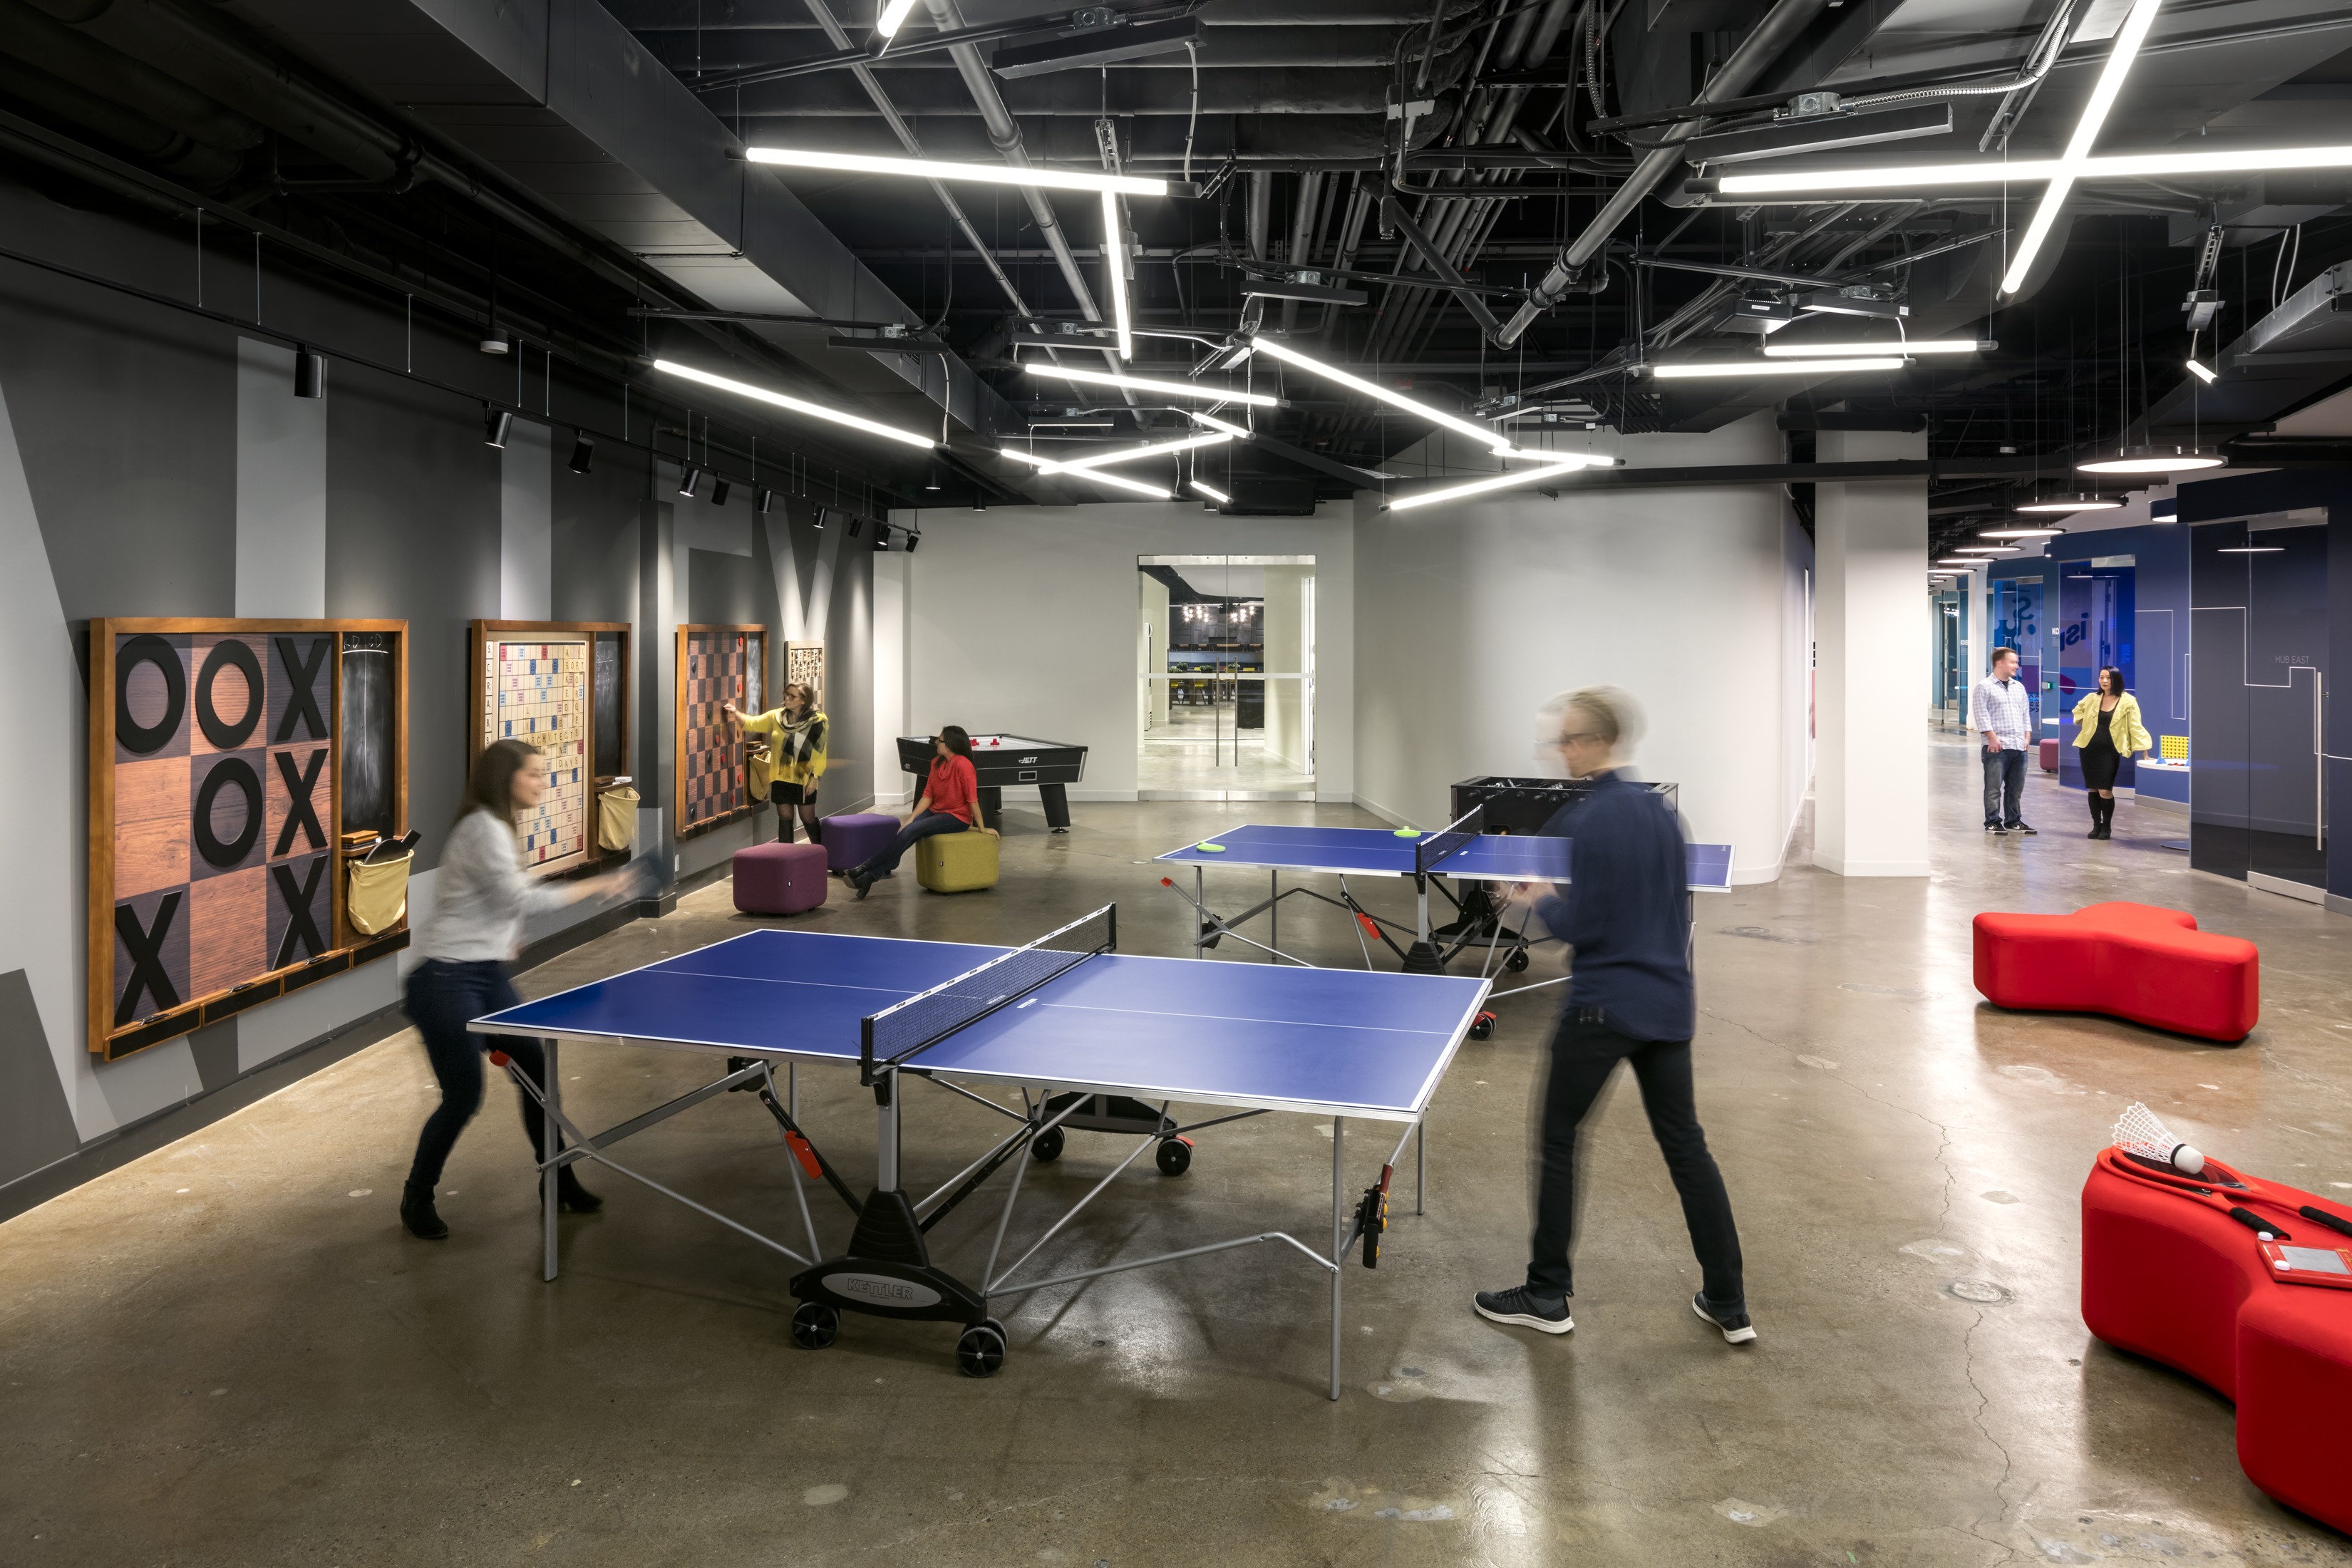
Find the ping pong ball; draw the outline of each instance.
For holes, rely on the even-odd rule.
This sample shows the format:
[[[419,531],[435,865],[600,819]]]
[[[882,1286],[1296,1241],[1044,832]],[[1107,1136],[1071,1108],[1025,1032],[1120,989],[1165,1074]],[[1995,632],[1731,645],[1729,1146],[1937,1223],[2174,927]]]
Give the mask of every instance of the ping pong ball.
[[[2176,1149],[2171,1158],[2171,1163],[2183,1173],[2193,1176],[2201,1173],[2205,1164],[2205,1156],[2191,1146],[2184,1144]]]

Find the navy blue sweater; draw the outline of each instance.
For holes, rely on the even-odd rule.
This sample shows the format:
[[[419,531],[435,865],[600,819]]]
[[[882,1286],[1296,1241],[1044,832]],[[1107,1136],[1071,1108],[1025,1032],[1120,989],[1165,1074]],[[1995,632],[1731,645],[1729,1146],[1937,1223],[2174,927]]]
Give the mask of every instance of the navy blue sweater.
[[[1695,1034],[1695,991],[1688,960],[1689,894],[1685,841],[1676,819],[1657,795],[1613,772],[1596,775],[1591,791],[1547,822],[1544,834],[1570,837],[1570,884],[1537,904],[1537,912],[1554,935],[1574,949],[1568,1009],[1601,1008],[1606,1026],[1633,1039],[1684,1041]]]

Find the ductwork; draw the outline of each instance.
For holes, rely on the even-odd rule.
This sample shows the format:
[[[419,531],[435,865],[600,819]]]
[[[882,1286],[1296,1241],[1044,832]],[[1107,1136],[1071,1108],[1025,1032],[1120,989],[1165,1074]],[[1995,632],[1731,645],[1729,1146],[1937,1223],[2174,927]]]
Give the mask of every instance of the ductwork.
[[[1677,122],[1664,132],[1659,145],[1643,156],[1632,174],[1579,236],[1560,254],[1534,291],[1505,326],[1496,342],[1507,347],[1515,342],[1531,324],[1580,280],[1583,269],[1641,202],[1683,162],[1682,144],[1711,122],[1700,119]],[[1780,0],[1742,42],[1694,101],[1704,104],[1735,98],[1785,52],[1826,7],[1830,0]]]

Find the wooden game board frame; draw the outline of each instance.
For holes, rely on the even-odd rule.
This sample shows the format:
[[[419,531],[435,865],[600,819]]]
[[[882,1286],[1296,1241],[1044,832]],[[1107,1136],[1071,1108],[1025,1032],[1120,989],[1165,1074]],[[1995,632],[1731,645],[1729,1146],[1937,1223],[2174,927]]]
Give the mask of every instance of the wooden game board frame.
[[[478,619],[471,623],[468,639],[467,770],[482,752],[485,712],[490,697],[481,674],[486,640],[520,634],[584,639],[589,648],[587,710],[583,718],[583,741],[588,776],[585,847],[581,853],[527,868],[530,875],[546,878],[568,877],[600,865],[606,855],[598,843],[598,808],[607,782],[594,773],[596,749],[594,658],[597,637],[617,635],[620,640],[622,676],[619,751],[625,761],[628,755],[631,702],[630,623],[527,621]]]
[[[730,812],[689,825],[686,821],[688,651],[690,634],[730,633],[759,636],[761,639],[760,666],[763,696],[774,689],[771,668],[777,643],[772,628],[765,624],[680,624],[676,626],[673,673],[673,763],[671,812],[676,838],[681,842],[751,816],[764,803],[748,801]]]
[[[348,925],[341,844],[344,637],[350,634],[394,634],[398,638],[394,667],[394,832],[407,831],[409,731],[409,622],[396,619],[309,619],[177,617],[92,617],[89,633],[87,963],[86,973],[87,1047],[93,1056],[110,1063],[407,946],[411,936],[405,919],[393,931],[368,937]],[[110,1025],[114,1003],[115,769],[115,648],[118,637],[142,634],[261,636],[283,633],[333,636],[328,743],[336,750],[330,787],[331,826],[329,836],[332,949],[303,963],[261,973],[237,985],[184,1000],[174,1008],[116,1029]]]

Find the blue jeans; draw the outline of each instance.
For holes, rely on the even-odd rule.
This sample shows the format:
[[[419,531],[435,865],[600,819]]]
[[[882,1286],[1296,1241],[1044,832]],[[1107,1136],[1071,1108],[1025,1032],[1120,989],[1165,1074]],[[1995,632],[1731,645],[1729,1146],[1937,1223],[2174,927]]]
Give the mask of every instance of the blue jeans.
[[[2018,826],[2021,820],[2021,795],[2026,775],[2026,753],[2023,750],[2005,748],[1998,752],[1982,752],[1985,826]]]
[[[436,1183],[461,1131],[479,1108],[484,1093],[484,1055],[490,1048],[503,1050],[536,1083],[545,1086],[544,1056],[540,1039],[519,1037],[492,1037],[469,1033],[465,1026],[476,1018],[521,1003],[501,963],[426,960],[411,973],[405,985],[404,1010],[422,1036],[443,1099],[422,1130],[408,1181],[429,1188]],[[540,1102],[518,1091],[534,1163],[541,1158],[543,1122]]]
[[[925,812],[901,828],[889,847],[873,856],[852,870],[851,875],[874,879],[895,870],[907,852],[922,839],[945,833],[965,831],[969,826],[961,818],[942,813]]]

